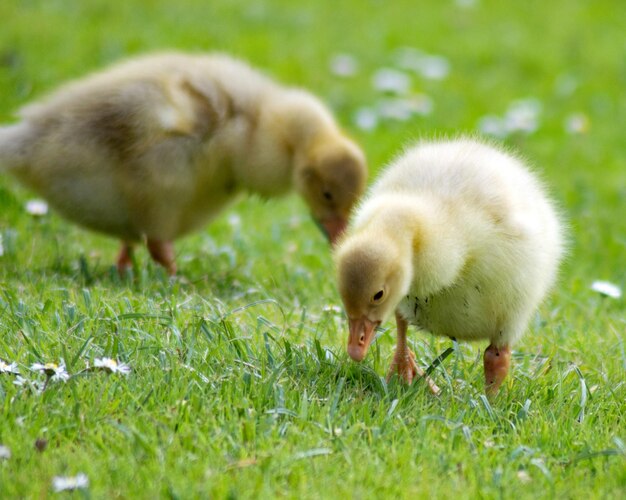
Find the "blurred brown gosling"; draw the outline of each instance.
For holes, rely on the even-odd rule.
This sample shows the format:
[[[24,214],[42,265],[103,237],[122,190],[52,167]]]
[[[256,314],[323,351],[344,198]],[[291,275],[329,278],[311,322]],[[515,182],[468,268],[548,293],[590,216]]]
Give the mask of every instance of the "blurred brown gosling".
[[[0,128],[0,166],[43,197],[65,217],[85,227],[117,237],[123,242],[116,265],[121,272],[130,267],[134,243],[145,242],[153,259],[174,275],[176,267],[172,241],[203,226],[242,193],[254,193],[262,197],[279,196],[293,189],[303,197],[315,219],[333,243],[343,231],[352,207],[365,188],[367,170],[364,156],[359,147],[342,133],[328,109],[314,96],[302,90],[281,86],[242,62],[221,54],[199,55],[168,53],[136,58],[65,85],[47,97],[20,110],[21,122]]]

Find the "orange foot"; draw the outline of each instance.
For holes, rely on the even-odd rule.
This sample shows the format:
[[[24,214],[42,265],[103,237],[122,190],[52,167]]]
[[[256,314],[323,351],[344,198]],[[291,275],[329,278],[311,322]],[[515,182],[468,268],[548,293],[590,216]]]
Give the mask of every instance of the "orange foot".
[[[407,350],[403,352],[396,350],[394,357],[387,375],[387,381],[389,381],[394,374],[397,373],[399,377],[409,385],[418,377],[424,377],[431,391],[435,395],[439,395],[441,391],[439,387],[435,383],[416,363],[414,354],[411,350]]]
[[[117,268],[119,275],[123,278],[132,268],[132,258],[133,248],[131,244],[123,241],[120,251],[118,255],[117,264]]]
[[[174,276],[177,270],[175,260],[174,248],[172,243],[168,241],[155,240],[148,238],[147,243],[148,250],[153,260],[163,266],[167,271],[170,276]]]
[[[483,359],[485,376],[486,392],[488,396],[492,397],[496,395],[509,370],[511,353],[509,346],[498,347],[492,344],[485,350]]]

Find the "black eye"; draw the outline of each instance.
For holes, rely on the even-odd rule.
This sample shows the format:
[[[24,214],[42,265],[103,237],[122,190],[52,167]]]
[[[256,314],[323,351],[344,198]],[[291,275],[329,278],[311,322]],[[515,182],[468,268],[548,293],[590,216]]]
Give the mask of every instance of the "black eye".
[[[328,191],[324,191],[323,194],[324,198],[327,200],[331,201],[333,198],[332,193]]]
[[[384,294],[383,290],[379,290],[373,297],[373,301],[377,301],[381,300]]]

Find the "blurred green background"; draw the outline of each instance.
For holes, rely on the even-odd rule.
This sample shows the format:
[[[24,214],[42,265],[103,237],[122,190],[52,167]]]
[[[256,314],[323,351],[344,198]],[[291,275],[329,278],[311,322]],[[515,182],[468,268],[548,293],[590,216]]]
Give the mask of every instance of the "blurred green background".
[[[0,443],[11,448],[12,458],[0,461],[0,497],[47,497],[53,476],[86,472],[91,484],[84,494],[96,497],[382,497],[620,497],[626,489],[624,299],[604,297],[589,288],[596,279],[626,287],[626,22],[623,1],[523,1],[470,0],[412,1],[322,0],[313,2],[234,0],[206,1],[4,0],[0,5],[0,122],[11,122],[18,107],[73,78],[123,58],[155,50],[223,51],[244,59],[284,83],[305,87],[329,104],[344,129],[364,147],[372,176],[414,140],[491,131],[529,160],[549,185],[569,226],[570,248],[558,285],[518,347],[512,374],[499,400],[491,406],[482,397],[480,353],[484,346],[464,344],[436,375],[445,395],[435,401],[418,386],[406,389],[382,381],[394,347],[393,327],[379,339],[365,365],[351,364],[343,352],[347,327],[340,312],[329,249],[296,197],[266,202],[253,198],[242,201],[207,228],[176,243],[181,280],[172,283],[140,252],[134,282],[120,282],[112,268],[118,242],[73,226],[53,214],[34,219],[23,208],[31,194],[5,175],[0,175],[0,228],[3,250],[0,260],[0,359],[17,362],[26,377],[32,363],[64,359],[71,374],[103,354],[129,362],[135,371],[127,377],[77,377],[36,394],[14,385],[12,377],[0,375]],[[448,343],[412,332],[413,349],[427,365]],[[410,84],[400,96],[379,91],[373,83],[384,67]],[[436,69],[406,68],[428,56]],[[32,445],[37,437],[51,442],[43,454]]]

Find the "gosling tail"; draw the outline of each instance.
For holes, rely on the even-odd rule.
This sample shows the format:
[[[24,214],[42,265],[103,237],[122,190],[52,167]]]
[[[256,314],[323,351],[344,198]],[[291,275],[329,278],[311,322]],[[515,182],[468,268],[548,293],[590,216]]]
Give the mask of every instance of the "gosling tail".
[[[9,171],[14,169],[18,169],[27,163],[30,147],[36,134],[32,125],[26,122],[22,122],[16,124],[4,126],[0,126],[0,170],[4,170]]]

